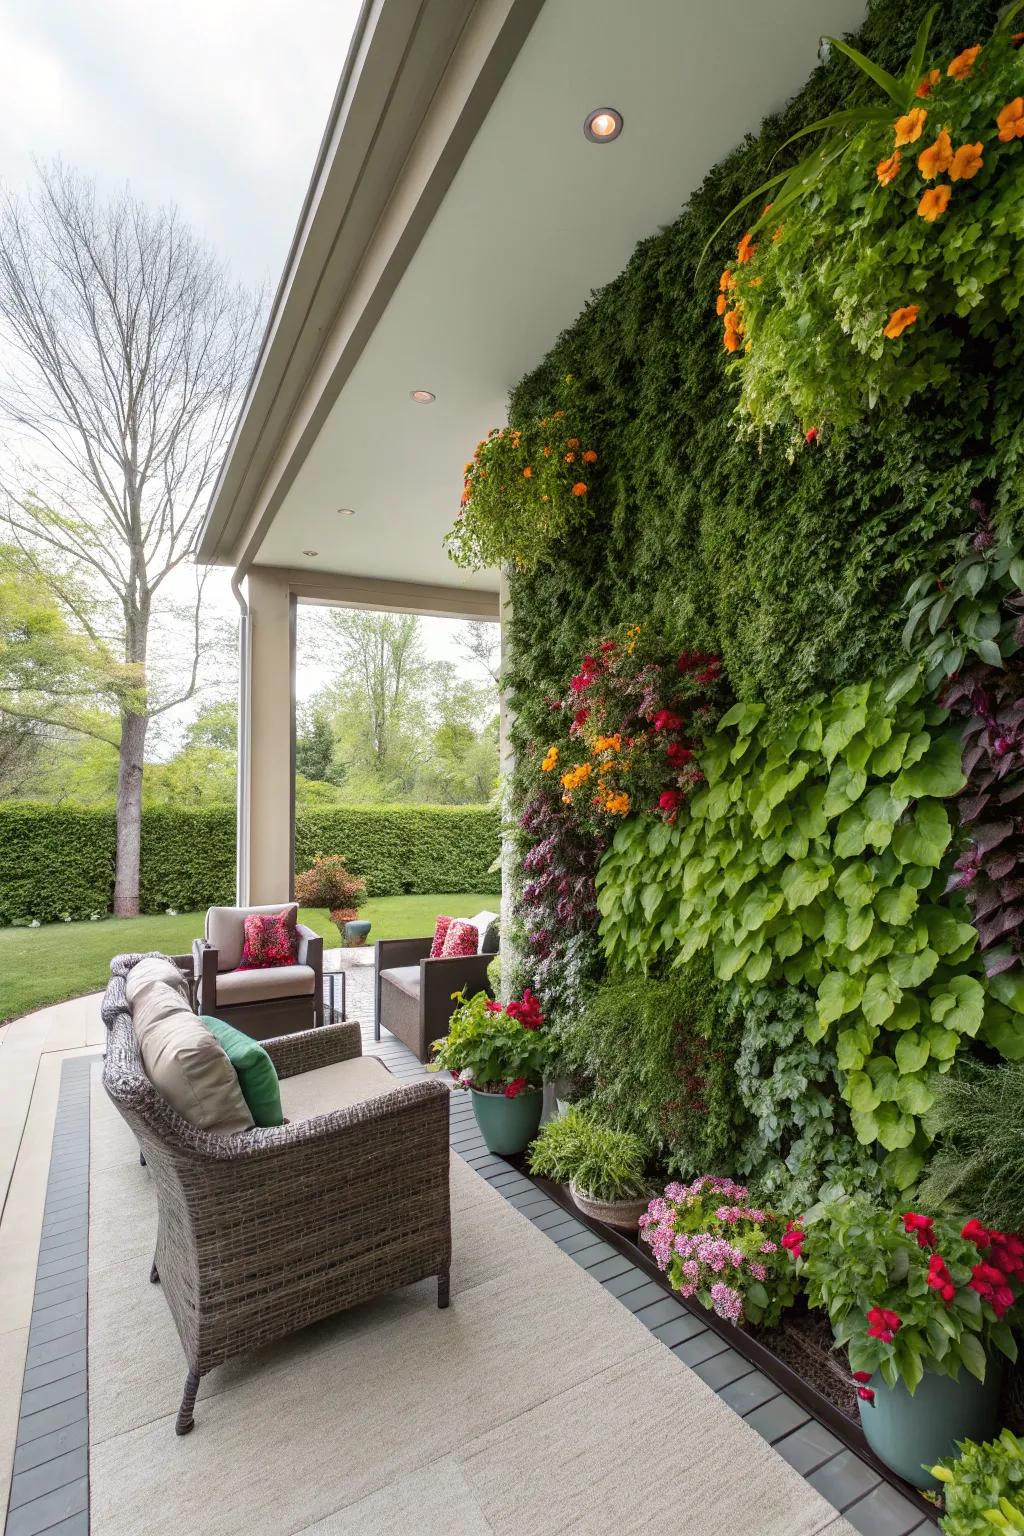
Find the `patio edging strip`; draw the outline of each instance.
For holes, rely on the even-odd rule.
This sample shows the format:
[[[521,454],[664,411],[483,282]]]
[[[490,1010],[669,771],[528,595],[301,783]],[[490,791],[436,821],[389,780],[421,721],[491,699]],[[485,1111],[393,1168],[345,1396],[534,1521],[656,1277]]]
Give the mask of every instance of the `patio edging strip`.
[[[88,1402],[88,1229],[90,1150],[90,1079],[94,1056],[76,1058],[63,1062],[52,1136],[50,1160],[16,1442],[4,1532],[10,1536],[89,1536]]]

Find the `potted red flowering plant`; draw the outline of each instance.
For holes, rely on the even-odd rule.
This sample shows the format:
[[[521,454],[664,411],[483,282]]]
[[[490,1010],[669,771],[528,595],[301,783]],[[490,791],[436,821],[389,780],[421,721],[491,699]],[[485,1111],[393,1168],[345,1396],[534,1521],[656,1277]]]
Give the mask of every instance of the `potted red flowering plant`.
[[[460,1001],[451,1018],[448,1037],[433,1043],[434,1060],[428,1070],[450,1070],[455,1086],[471,1091],[475,1116],[489,1151],[502,1156],[523,1151],[538,1129],[542,1110],[544,1076],[550,1053],[550,1041],[543,1028],[545,1020],[537,996],[526,987],[521,998],[504,1003],[492,1001],[483,991]]]
[[[1016,1359],[1016,1345],[1011,1326],[1024,1281],[1024,1239],[984,1228],[981,1224],[878,1209],[860,1198],[827,1205],[814,1222],[790,1224],[782,1241],[796,1263],[811,1305],[827,1309],[838,1346],[846,1346],[858,1390],[861,1419],[867,1440],[877,1455],[909,1482],[918,1486],[936,1486],[926,1469],[953,1453],[957,1440],[988,1440],[994,1432],[1003,1358]]]

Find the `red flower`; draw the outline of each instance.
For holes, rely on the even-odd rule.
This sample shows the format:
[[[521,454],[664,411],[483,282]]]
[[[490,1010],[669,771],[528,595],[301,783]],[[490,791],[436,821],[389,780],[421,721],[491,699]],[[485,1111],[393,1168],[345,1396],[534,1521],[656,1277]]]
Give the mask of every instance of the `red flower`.
[[[962,1227],[961,1236],[965,1239],[973,1243],[979,1248],[988,1248],[992,1234],[976,1219],[972,1218]]]
[[[491,1000],[486,1002],[485,1007],[487,1012],[494,1013],[500,1013],[504,1011],[503,1006],[500,1002]]]
[[[819,429],[816,427],[811,427],[805,434],[805,440],[808,445],[813,445],[817,440],[819,433]]]
[[[513,1098],[517,1096],[527,1087],[527,1081],[526,1077],[519,1077],[507,1085],[504,1090],[504,1097]]]
[[[853,1380],[860,1383],[867,1383],[871,1378],[873,1373],[865,1371],[852,1372],[853,1376]]]
[[[601,642],[601,651],[607,653],[614,651],[616,648],[615,642],[611,640],[606,640]]]
[[[679,714],[667,709],[661,709],[654,717],[652,722],[655,730],[659,732],[667,730],[678,731],[683,728],[684,720]]]
[[[591,710],[587,707],[583,707],[575,712],[572,723],[570,727],[570,735],[578,735],[589,717]]]
[[[876,1338],[885,1343],[892,1343],[896,1332],[901,1325],[902,1321],[899,1315],[889,1309],[874,1307],[866,1313],[868,1325],[868,1337]]]
[[[674,819],[683,800],[683,796],[678,790],[668,789],[660,795],[658,803],[659,808],[666,817]]]
[[[509,1017],[518,1021],[525,1029],[534,1030],[540,1027],[544,1022],[544,1016],[541,1011],[539,1000],[529,987],[524,987],[522,999],[518,1001],[512,1001],[505,1005],[504,1010]]]
[[[695,652],[684,652],[678,657],[677,666],[680,673],[694,673],[694,681],[700,684],[709,684],[718,678],[721,667],[720,659],[712,654],[697,651]]]
[[[860,1399],[870,1403],[874,1403],[875,1394],[874,1390],[863,1386],[857,1389],[857,1394]]]
[[[806,1239],[806,1234],[799,1222],[790,1220],[786,1226],[785,1232],[781,1240],[781,1246],[790,1253],[794,1262],[802,1257],[802,1247]]]
[[[923,1215],[911,1212],[906,1212],[903,1217],[903,1222],[906,1233],[916,1233],[918,1244],[923,1248],[933,1248],[935,1243],[933,1219]]]
[[[939,1293],[946,1304],[951,1304],[955,1298],[956,1290],[946,1263],[938,1253],[933,1253],[930,1258],[927,1279],[928,1286]]]
[[[693,751],[685,746],[680,742],[676,741],[669,744],[666,751],[668,762],[675,767],[681,767],[693,759]]]

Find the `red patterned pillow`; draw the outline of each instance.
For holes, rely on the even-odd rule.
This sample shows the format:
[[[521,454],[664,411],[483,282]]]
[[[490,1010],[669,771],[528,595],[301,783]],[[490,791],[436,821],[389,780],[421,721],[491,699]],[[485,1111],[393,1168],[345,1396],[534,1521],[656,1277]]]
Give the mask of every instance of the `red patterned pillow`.
[[[465,920],[453,920],[448,927],[441,953],[443,957],[475,955],[478,950],[479,935],[475,925]]]
[[[242,955],[237,969],[242,970],[271,968],[295,964],[297,956],[297,939],[288,910],[277,914],[249,914],[244,921],[244,943]]]
[[[430,958],[439,957],[442,953],[446,936],[449,928],[453,921],[451,916],[438,916],[436,920],[435,929],[430,951]]]

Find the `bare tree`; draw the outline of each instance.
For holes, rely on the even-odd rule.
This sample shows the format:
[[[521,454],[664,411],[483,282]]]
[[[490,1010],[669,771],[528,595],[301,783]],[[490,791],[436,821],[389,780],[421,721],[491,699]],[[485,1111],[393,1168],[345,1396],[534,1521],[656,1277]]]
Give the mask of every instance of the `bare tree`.
[[[465,621],[460,633],[460,648],[465,659],[478,668],[496,685],[500,683],[501,659],[500,651],[501,641],[500,626],[495,622],[483,620]]]
[[[84,635],[115,648],[125,667],[116,702],[119,719],[115,913],[137,912],[144,749],[149,722],[191,696],[196,686],[202,636],[200,579],[187,606],[188,651],[169,667],[150,661],[155,602],[169,576],[192,560],[203,505],[224,452],[255,354],[262,300],[231,282],[224,263],[185,226],[174,208],[149,210],[128,191],[101,201],[93,183],[58,162],[38,169],[38,182],[25,198],[8,197],[0,209],[0,318],[4,347],[0,408],[18,436],[17,456],[2,466],[7,521],[14,540],[51,580],[55,594]],[[98,610],[75,603],[75,579],[85,574],[105,601]]]

